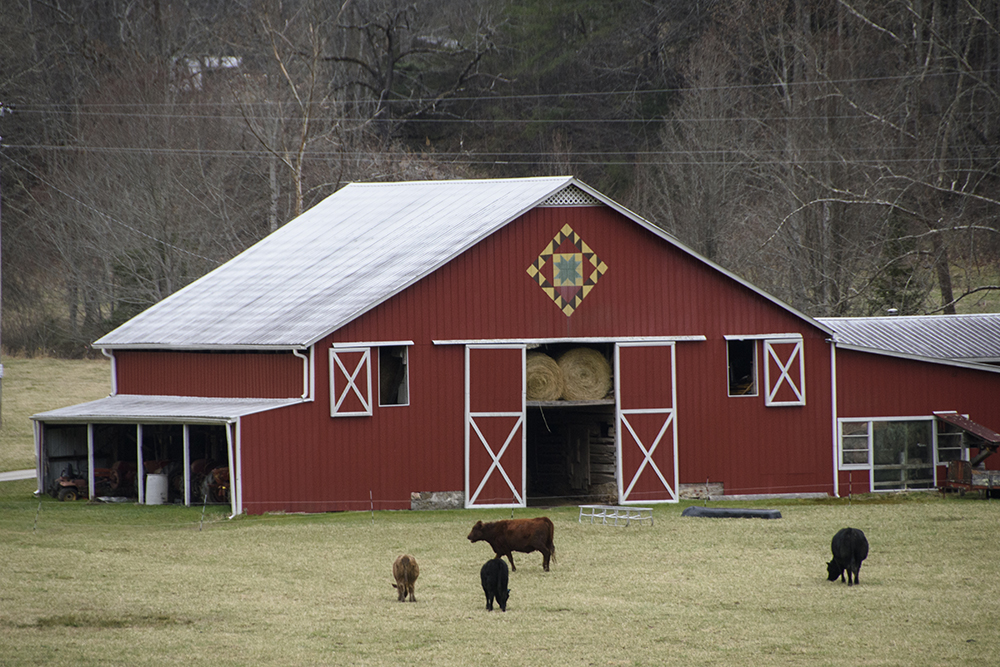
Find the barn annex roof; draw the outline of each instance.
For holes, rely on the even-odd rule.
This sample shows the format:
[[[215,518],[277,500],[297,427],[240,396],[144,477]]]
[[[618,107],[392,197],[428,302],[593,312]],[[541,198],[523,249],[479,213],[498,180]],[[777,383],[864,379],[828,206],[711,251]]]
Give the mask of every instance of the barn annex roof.
[[[838,343],[865,348],[934,359],[984,363],[1000,363],[1000,314],[965,314],[961,315],[863,317],[853,318],[817,318],[835,332],[835,339]]]
[[[550,202],[554,205],[607,205],[705,263],[821,329],[827,328],[685,247],[662,230],[572,177],[533,178],[349,184],[223,265],[126,322],[93,344],[101,349],[303,349],[420,280],[532,208]]]
[[[33,420],[51,423],[78,423],[82,421],[127,422],[141,421],[145,423],[167,422],[208,423],[219,423],[230,422],[242,416],[284,407],[303,402],[302,399],[207,398],[203,397],[169,396],[154,396],[119,394],[89,402],[32,415]]]

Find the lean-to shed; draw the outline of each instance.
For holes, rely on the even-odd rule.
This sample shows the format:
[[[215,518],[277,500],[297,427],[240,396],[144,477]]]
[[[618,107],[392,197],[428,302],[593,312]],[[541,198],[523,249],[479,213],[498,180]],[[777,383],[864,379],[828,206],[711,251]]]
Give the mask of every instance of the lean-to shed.
[[[1000,373],[983,364],[900,355],[853,345],[839,351],[836,325],[810,318],[683,246],[667,233],[572,177],[349,184],[243,253],[94,342],[113,359],[113,395],[100,401],[35,415],[41,491],[67,466],[86,469],[93,494],[107,471],[134,469],[135,483],[124,489],[143,500],[143,474],[168,474],[174,499],[191,502],[207,491],[211,471],[226,472],[225,498],[239,512],[399,509],[421,506],[509,507],[558,502],[652,503],[677,501],[683,495],[839,494],[846,478],[856,491],[933,485],[940,461],[936,412],[955,411],[995,428]],[[877,434],[899,420],[917,442],[905,468],[881,461],[889,455]],[[537,398],[528,356],[546,368],[581,391]],[[909,427],[916,420],[930,424],[928,433]],[[869,435],[861,457],[861,420]],[[961,446],[943,455],[969,456]],[[922,455],[919,477],[908,475]]]

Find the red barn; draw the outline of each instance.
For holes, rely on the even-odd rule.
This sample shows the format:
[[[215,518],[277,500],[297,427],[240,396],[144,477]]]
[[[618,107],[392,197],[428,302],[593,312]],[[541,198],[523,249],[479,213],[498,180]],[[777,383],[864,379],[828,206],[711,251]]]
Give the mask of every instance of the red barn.
[[[984,363],[879,350],[860,342],[838,343],[838,321],[813,320],[690,250],[660,229],[571,177],[349,185],[235,258],[94,342],[113,359],[113,393],[107,399],[35,415],[39,486],[44,492],[67,467],[86,472],[91,494],[145,496],[144,474],[164,475],[173,498],[187,502],[226,499],[237,513],[411,508],[426,502],[471,507],[510,507],[560,502],[668,503],[710,489],[714,495],[835,494],[873,490],[933,487],[948,457],[968,457],[978,442],[946,427],[936,413],[954,411],[997,429],[1000,370]],[[572,392],[541,398],[529,391],[529,357],[545,360],[570,388],[570,358],[592,361],[572,369],[597,381],[583,397]]]

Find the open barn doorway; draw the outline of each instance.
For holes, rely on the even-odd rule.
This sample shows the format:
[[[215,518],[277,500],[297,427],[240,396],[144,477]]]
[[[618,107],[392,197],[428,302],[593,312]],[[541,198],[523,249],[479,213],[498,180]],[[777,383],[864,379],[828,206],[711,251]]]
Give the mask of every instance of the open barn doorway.
[[[612,360],[613,346],[609,344],[547,344],[528,350],[526,374],[527,385],[526,418],[527,504],[535,506],[569,504],[617,503],[614,383]],[[573,385],[559,389],[542,385],[542,376],[557,375],[558,381]],[[572,359],[587,366],[574,370],[569,364]]]
[[[527,422],[526,441],[528,473],[527,486],[527,502],[531,506],[571,504],[617,503],[617,498],[614,417],[614,406],[567,405],[558,407],[531,406],[527,407]]]

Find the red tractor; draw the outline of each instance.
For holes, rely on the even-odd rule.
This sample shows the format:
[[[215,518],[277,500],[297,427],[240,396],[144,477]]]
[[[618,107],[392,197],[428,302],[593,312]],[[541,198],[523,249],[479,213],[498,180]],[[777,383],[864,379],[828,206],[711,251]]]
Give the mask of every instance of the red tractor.
[[[50,495],[57,498],[61,501],[72,501],[81,498],[89,498],[89,490],[88,477],[86,471],[74,471],[72,464],[63,471],[63,475],[54,480],[50,488]],[[112,470],[107,468],[96,468],[94,472],[95,480],[95,490],[98,495],[106,495],[112,485]]]

